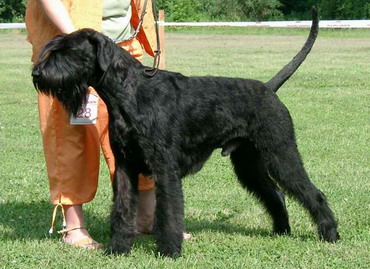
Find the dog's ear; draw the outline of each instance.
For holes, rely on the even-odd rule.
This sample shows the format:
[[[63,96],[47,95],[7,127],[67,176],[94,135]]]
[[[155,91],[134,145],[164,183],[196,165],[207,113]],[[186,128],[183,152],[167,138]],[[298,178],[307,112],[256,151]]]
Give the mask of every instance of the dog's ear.
[[[96,45],[96,51],[97,61],[102,71],[105,72],[112,61],[113,57],[114,49],[114,42],[110,39],[102,34],[98,32],[95,32],[94,34],[90,36],[90,39],[92,43]]]

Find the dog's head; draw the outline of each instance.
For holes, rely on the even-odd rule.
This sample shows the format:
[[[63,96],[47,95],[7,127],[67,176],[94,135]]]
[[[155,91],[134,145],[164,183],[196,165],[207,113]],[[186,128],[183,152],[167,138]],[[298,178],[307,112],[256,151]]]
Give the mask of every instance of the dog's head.
[[[116,45],[107,37],[91,29],[84,29],[71,33],[58,35],[47,44],[42,50],[37,61],[32,70],[33,82],[37,90],[45,94],[57,98],[69,112],[76,114],[78,110],[82,105],[85,100],[88,86],[93,86],[97,84],[108,69],[113,57],[114,51]]]

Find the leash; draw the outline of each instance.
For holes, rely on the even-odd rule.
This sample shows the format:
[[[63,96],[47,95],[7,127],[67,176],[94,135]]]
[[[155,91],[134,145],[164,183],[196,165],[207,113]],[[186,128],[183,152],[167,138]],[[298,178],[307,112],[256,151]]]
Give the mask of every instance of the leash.
[[[156,40],[156,49],[154,52],[155,55],[154,56],[153,66],[150,70],[149,68],[144,71],[148,76],[154,76],[157,72],[159,68],[161,52],[160,42],[159,31],[158,16],[158,12],[156,4],[156,0],[152,0],[152,10],[155,24]]]
[[[144,73],[150,77],[154,76],[157,72],[159,68],[160,60],[161,49],[160,48],[159,29],[158,20],[158,14],[156,4],[156,0],[152,0],[152,10],[155,24],[156,40],[156,49],[154,52],[154,56],[153,65],[150,69],[150,67],[144,69]],[[143,24],[144,18],[147,12],[146,10],[147,8],[148,0],[145,0],[139,22],[133,34],[128,40],[132,40],[137,37]]]
[[[152,77],[156,74],[159,68],[160,60],[160,56],[161,52],[159,34],[158,16],[157,13],[156,0],[152,0],[152,8],[155,25],[156,39],[156,50],[154,51],[154,55],[153,66],[151,67],[146,67],[144,70],[145,75]],[[139,33],[142,26],[143,22],[146,12],[148,0],[145,0],[139,22],[133,34],[128,40],[132,40],[136,38]],[[110,63],[105,72],[104,72],[99,81],[95,87],[98,87],[104,80],[106,76],[107,72],[110,67]]]
[[[132,40],[136,38],[139,33],[143,23],[144,17],[147,12],[146,13],[147,4],[148,0],[145,0],[144,3],[142,12],[137,26],[134,32],[130,38],[127,40]]]

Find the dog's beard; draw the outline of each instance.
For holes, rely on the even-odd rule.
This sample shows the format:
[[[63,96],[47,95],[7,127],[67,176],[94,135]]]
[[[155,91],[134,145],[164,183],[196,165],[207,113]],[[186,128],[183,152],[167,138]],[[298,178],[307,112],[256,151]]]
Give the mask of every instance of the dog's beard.
[[[61,102],[63,106],[69,113],[74,115],[76,117],[77,113],[82,106],[86,101],[86,96],[88,87],[87,84],[83,84],[85,85],[71,85],[70,87],[62,89],[58,91],[56,96],[55,97]]]
[[[63,62],[69,64],[62,65],[56,59],[50,58],[43,62],[42,62],[34,67],[32,74],[35,87],[38,91],[49,96],[51,96],[59,100],[65,109],[70,113],[76,115],[78,111],[86,101],[86,96],[89,83],[83,78],[86,78],[84,71],[86,72],[86,68],[78,69],[70,62],[67,61]]]
[[[86,101],[86,97],[88,85],[83,83],[78,85],[74,83],[69,83],[62,85],[53,87],[47,86],[44,84],[39,82],[35,82],[38,91],[52,97],[56,98],[70,114],[76,115],[78,111]]]

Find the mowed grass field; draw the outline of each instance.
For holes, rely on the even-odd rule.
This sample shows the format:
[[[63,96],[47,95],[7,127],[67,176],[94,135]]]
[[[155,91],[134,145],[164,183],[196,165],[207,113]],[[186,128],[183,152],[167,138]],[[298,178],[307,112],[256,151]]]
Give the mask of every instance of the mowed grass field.
[[[271,222],[265,211],[255,199],[241,188],[235,178],[228,159],[222,157],[217,150],[200,173],[185,179],[184,188],[186,207],[185,217],[187,229],[194,237],[183,243],[183,256],[176,260],[155,257],[155,243],[151,237],[136,240],[131,256],[105,256],[102,251],[81,250],[64,245],[57,235],[48,236],[52,211],[48,198],[48,186],[38,123],[37,96],[31,81],[31,46],[25,42],[25,34],[14,32],[0,32],[0,268],[247,268],[370,268],[370,41],[370,30],[337,31],[323,30],[320,34],[312,52],[297,72],[277,93],[289,109],[295,124],[298,145],[311,180],[326,194],[338,220],[341,239],[337,244],[331,244],[319,241],[316,230],[307,213],[292,198],[287,200],[292,230],[291,236],[274,236],[271,232]],[[304,43],[309,30],[269,29],[204,29],[186,30],[166,33],[166,69],[189,75],[208,75],[252,78],[267,81],[292,58]],[[106,166],[102,160],[100,182],[96,198],[85,207],[87,225],[95,239],[104,243],[109,243],[109,224],[108,219],[111,202],[111,189]]]

